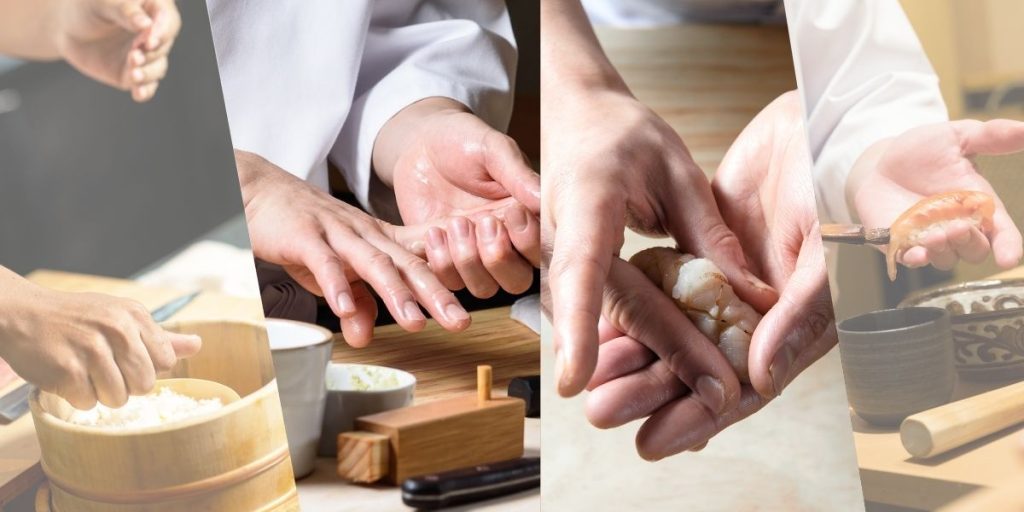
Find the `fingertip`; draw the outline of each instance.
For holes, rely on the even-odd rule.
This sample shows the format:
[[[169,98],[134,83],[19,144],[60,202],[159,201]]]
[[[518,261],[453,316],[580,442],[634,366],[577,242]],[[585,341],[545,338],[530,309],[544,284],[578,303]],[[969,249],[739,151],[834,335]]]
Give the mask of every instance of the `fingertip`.
[[[202,349],[202,340],[200,336],[192,334],[178,334],[172,338],[171,343],[175,356],[179,359],[188,358],[197,354]]]

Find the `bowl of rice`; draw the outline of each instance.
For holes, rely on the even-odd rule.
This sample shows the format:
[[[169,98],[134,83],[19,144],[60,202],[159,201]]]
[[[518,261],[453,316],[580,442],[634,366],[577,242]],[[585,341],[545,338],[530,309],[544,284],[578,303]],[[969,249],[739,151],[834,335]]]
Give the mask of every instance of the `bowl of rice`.
[[[153,393],[132,398],[122,408],[97,407],[82,412],[59,396],[36,389],[28,401],[40,449],[42,469],[49,482],[51,510],[58,512],[177,512],[183,510],[215,510],[219,512],[284,511],[298,510],[298,501],[274,369],[265,326],[258,322],[205,320],[163,324],[170,331],[200,335],[203,341],[200,352],[159,375]]]
[[[88,410],[60,407],[61,411],[68,415],[59,418],[75,425],[117,431],[122,431],[167,426],[197,418],[202,418],[220,410],[226,405],[240,399],[238,393],[225,385],[212,381],[200,379],[179,378],[158,380],[151,392],[145,395],[130,397],[122,407],[114,408],[99,404]]]

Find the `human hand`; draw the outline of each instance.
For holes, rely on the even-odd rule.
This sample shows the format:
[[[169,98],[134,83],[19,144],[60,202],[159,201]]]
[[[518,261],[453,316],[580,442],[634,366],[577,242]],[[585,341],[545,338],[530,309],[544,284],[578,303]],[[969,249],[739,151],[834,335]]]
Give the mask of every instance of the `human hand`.
[[[638,454],[652,461],[690,449],[697,449],[726,427],[754,413],[776,396],[793,378],[834,346],[837,340],[810,174],[810,163],[800,106],[794,93],[787,93],[768,106],[744,129],[723,160],[712,184],[726,224],[731,226],[747,254],[751,269],[780,291],[780,297],[754,330],[748,358],[751,384],[743,386],[735,408],[718,411],[709,407],[699,387],[695,395],[679,377],[678,366],[699,364],[699,358],[717,361],[719,354],[705,353],[707,347],[688,348],[693,336],[666,328],[662,342],[687,355],[677,359],[663,357],[674,349],[660,349],[633,334],[639,326],[656,325],[663,314],[644,315],[660,298],[606,293],[605,312],[600,329],[600,354],[587,402],[587,418],[598,427],[609,428],[647,417],[636,438]],[[617,261],[610,275],[608,288],[615,289],[638,270]]]
[[[377,307],[369,287],[377,292],[399,325],[410,331],[418,331],[425,326],[426,320],[418,304],[426,308],[442,327],[454,331],[465,329],[470,324],[470,317],[454,296],[438,279],[424,260],[416,255],[416,244],[422,249],[426,228],[396,228],[328,195],[254,154],[235,150],[249,232],[255,257],[279,265],[304,288],[323,297],[340,320],[345,340],[352,346],[364,346],[371,342]]]
[[[445,98],[427,98],[405,108],[386,123],[377,137],[373,154],[374,168],[384,183],[394,188],[399,211],[405,225],[421,225],[449,219],[446,230],[436,229],[429,232],[427,256],[431,266],[449,288],[454,290],[466,287],[474,296],[486,298],[495,294],[499,287],[513,293],[523,293],[532,283],[533,267],[539,267],[539,241],[540,181],[513,140],[489,126],[458,102]],[[521,204],[523,208],[509,211],[507,221],[485,213],[513,204]],[[477,224],[465,217],[474,215],[481,216]]]
[[[980,175],[971,158],[976,155],[993,155],[1024,151],[1024,122],[1005,120],[980,121],[972,120],[958,120],[913,128],[896,137],[879,141],[866,150],[854,165],[847,182],[847,197],[865,226],[871,228],[889,227],[900,214],[927,196],[955,190],[974,190],[987,193],[995,199],[996,208],[993,217],[994,230],[987,235],[964,221],[954,221],[926,236],[922,244],[906,251],[898,261],[909,267],[920,267],[930,264],[942,270],[950,270],[961,258],[974,264],[983,261],[991,250],[997,264],[1003,268],[1012,268],[1020,259],[1023,251],[1021,234],[987,180]]]
[[[147,310],[135,301],[100,294],[59,292],[40,287],[9,274],[0,278],[9,292],[0,298],[0,341],[0,354],[22,378],[43,390],[62,396],[77,409],[90,409],[98,401],[110,407],[122,407],[130,395],[143,395],[153,388],[157,373],[171,369],[179,359],[193,356],[202,346],[198,336],[165,331],[155,323]]]
[[[602,308],[602,292],[610,287],[658,290],[640,273],[625,274],[637,283],[613,282],[608,272],[623,243],[623,232],[626,227],[647,235],[671,236],[682,250],[712,260],[723,270],[741,298],[762,312],[775,302],[777,294],[751,272],[738,239],[723,220],[707,179],[673,129],[625,91],[603,90],[554,98],[543,108],[545,131],[551,137],[542,137],[542,156],[546,169],[542,177],[546,208],[542,220],[542,244],[554,331],[560,394],[570,396],[582,391],[597,365],[598,321]],[[724,407],[730,409],[739,393],[738,382],[732,369],[710,361],[701,369],[724,385]],[[685,317],[670,304],[661,310],[666,319],[653,318],[681,330]],[[638,326],[655,338],[660,328]],[[700,376],[675,368],[684,380]],[[686,331],[709,342],[691,328]],[[656,315],[642,314],[641,318],[650,319]],[[719,403],[708,396],[709,403]]]
[[[133,100],[140,102],[148,101],[154,96],[160,81],[167,74],[168,56],[180,29],[181,19],[174,0],[64,0],[56,10],[56,48],[61,57],[86,76],[120,90],[130,90]]]

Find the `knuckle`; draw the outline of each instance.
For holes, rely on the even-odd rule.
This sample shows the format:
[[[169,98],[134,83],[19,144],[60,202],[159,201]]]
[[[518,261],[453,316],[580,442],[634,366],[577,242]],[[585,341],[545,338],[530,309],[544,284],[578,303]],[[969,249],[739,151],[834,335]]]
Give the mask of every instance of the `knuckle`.
[[[393,258],[386,253],[377,251],[369,257],[367,263],[370,269],[376,272],[388,272],[395,267]]]

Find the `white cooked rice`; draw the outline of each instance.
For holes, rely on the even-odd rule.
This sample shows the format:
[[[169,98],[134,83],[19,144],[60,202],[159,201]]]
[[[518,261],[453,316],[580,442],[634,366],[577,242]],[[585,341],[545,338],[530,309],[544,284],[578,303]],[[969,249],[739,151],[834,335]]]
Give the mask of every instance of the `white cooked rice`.
[[[214,412],[224,407],[220,398],[198,399],[177,393],[169,388],[161,388],[159,392],[147,395],[130,397],[125,405],[115,409],[99,404],[89,410],[75,410],[67,420],[71,423],[86,426],[106,428],[114,430],[139,428],[163,425]]]

